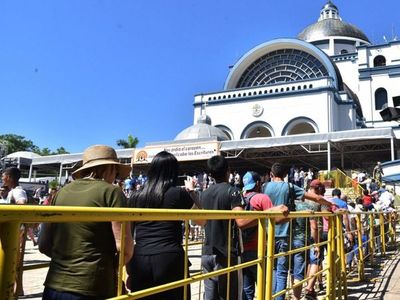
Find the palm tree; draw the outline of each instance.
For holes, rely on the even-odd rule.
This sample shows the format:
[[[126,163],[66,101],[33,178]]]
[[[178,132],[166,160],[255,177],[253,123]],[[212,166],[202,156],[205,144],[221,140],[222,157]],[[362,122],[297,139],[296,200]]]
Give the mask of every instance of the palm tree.
[[[129,133],[127,140],[123,139],[118,139],[116,142],[117,145],[121,147],[126,149],[127,148],[135,148],[139,141],[137,137],[134,137],[130,134]]]

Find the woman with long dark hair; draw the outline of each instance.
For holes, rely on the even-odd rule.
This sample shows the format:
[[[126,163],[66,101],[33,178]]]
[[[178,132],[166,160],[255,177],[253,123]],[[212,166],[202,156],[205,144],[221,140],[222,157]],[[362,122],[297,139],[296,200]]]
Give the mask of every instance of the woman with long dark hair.
[[[146,221],[144,222],[136,222],[134,225],[136,245],[133,258],[129,264],[130,284],[128,284],[132,291],[136,291],[174,281],[179,280],[184,278],[184,252],[182,246],[182,221]],[[130,199],[130,206],[138,208],[181,209],[189,209],[194,205],[190,193],[194,192],[193,186],[190,182],[186,182],[186,188],[177,187],[178,173],[178,162],[174,155],[163,150],[155,156],[151,163],[148,173],[148,180],[145,184],[142,190],[135,193]],[[183,299],[184,291],[183,287],[160,293],[146,298],[147,299],[172,299],[174,300]],[[188,298],[190,300],[190,292],[188,287]]]

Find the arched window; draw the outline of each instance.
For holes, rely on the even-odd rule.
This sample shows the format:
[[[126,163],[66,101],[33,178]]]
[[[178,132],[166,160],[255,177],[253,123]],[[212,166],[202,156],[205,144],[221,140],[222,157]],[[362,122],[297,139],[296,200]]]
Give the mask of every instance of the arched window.
[[[282,132],[282,136],[289,135],[303,134],[312,133],[318,133],[319,131],[317,124],[311,119],[310,119],[306,117],[297,117],[288,122],[285,126]]]
[[[261,138],[270,137],[274,136],[274,132],[272,128],[268,123],[261,121],[257,121],[248,125],[243,131],[241,135],[241,139],[256,138]]]
[[[235,88],[252,87],[272,84],[292,82],[299,80],[313,79],[328,76],[329,72],[320,60],[311,54],[297,49],[288,48],[286,49],[280,49],[269,52],[256,60],[244,71]]]
[[[387,107],[388,101],[388,97],[386,89],[382,88],[378,88],[375,92],[375,110],[381,110],[385,108],[386,105]]]
[[[216,125],[215,127],[220,129],[225,133],[229,140],[232,140],[233,138],[233,134],[231,130],[227,127],[223,125]]]
[[[386,60],[384,56],[380,55],[379,55],[374,58],[374,67],[377,67],[386,66]]]

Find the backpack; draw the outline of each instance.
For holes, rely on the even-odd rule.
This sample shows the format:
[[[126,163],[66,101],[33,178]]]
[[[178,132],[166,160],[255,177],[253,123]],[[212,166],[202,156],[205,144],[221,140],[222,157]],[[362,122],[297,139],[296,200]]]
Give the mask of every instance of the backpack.
[[[244,244],[250,241],[254,235],[257,231],[257,226],[254,226],[249,228],[243,229],[241,230],[242,238],[242,243]],[[246,211],[252,211],[253,209],[250,202],[253,196],[254,196],[258,193],[253,192],[252,193],[248,193],[247,195],[243,197],[245,208]]]

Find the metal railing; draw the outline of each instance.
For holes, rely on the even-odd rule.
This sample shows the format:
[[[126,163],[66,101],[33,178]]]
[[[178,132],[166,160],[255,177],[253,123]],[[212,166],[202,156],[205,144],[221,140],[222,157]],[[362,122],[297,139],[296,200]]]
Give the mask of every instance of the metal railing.
[[[354,200],[358,197],[363,195],[364,188],[358,183],[357,179],[353,179],[340,169],[330,171],[321,171],[318,176],[318,177],[321,182],[325,182],[331,179],[332,183],[331,188],[338,188],[342,190],[348,197]]]
[[[345,213],[330,213],[326,212],[312,213],[308,211],[294,212],[289,214],[288,219],[303,218],[325,218],[329,225],[327,241],[313,244],[283,253],[275,253],[275,218],[281,217],[281,213],[248,211],[174,210],[144,209],[108,208],[67,207],[19,206],[8,205],[0,207],[0,299],[12,299],[17,269],[17,252],[19,245],[19,231],[21,223],[56,222],[94,222],[117,221],[121,222],[150,221],[172,221],[181,220],[185,222],[185,269],[184,277],[180,280],[122,295],[122,289],[124,258],[120,255],[118,283],[118,295],[111,299],[136,299],[179,287],[187,288],[190,284],[202,281],[209,278],[226,274],[228,278],[227,292],[229,296],[229,277],[231,273],[250,266],[257,265],[257,299],[273,299],[282,294],[290,292],[296,287],[304,283],[311,278],[307,278],[286,289],[273,294],[272,277],[273,279],[274,262],[277,258],[285,255],[290,256],[303,250],[306,254],[314,245],[327,246],[326,264],[323,269],[313,276],[324,275],[326,279],[326,299],[341,299],[347,297],[347,283],[346,256],[344,245],[344,236],[342,226],[342,218]],[[188,220],[226,220],[231,224],[237,218],[244,219],[257,219],[258,233],[258,240],[257,259],[248,262],[234,264],[229,250],[227,259],[228,263],[226,268],[207,273],[200,272],[191,275],[187,272],[188,268]],[[385,253],[385,236],[390,234],[391,240],[395,241],[393,226],[397,220],[386,214],[380,213],[357,213],[357,228],[355,233],[358,239],[359,250],[358,271],[358,279],[362,281],[365,259],[369,256],[371,260],[376,253],[375,248],[380,247],[381,252]],[[373,226],[363,227],[360,218],[364,215],[373,220]],[[366,243],[359,239],[363,233],[369,231],[369,238]],[[229,244],[227,248],[231,249],[231,230],[227,233]],[[365,253],[364,245],[369,244],[369,252]],[[376,230],[381,240],[377,240]],[[385,227],[390,229],[385,232]]]

